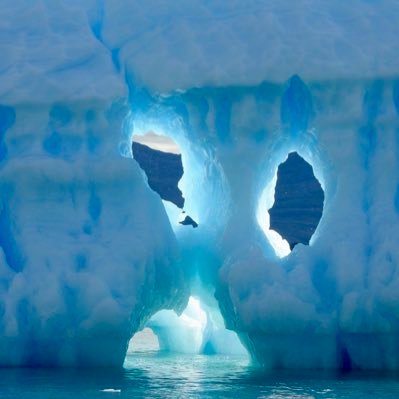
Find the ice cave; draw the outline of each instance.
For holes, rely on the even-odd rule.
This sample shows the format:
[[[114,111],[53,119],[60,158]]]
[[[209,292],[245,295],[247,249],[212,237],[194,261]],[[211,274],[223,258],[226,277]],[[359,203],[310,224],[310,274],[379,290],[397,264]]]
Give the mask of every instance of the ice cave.
[[[123,1],[101,0],[39,1],[3,0],[0,13],[0,366],[123,366],[127,350],[134,352],[136,334],[152,335],[153,348],[181,353],[246,353],[253,363],[267,369],[362,369],[399,370],[399,29],[399,4],[393,0],[332,2],[317,0],[291,2],[233,1]],[[176,205],[152,189],[131,143],[148,132],[169,139],[179,148],[182,170],[176,179]],[[279,172],[292,157],[314,179],[311,228],[298,207],[296,222],[276,219],[281,213],[275,200],[284,194],[284,181],[278,182]],[[309,230],[298,239],[296,225]]]

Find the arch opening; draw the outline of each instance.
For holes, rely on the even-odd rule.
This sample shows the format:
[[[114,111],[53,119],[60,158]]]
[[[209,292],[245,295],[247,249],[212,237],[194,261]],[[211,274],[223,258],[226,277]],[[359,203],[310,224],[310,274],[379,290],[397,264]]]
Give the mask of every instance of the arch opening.
[[[185,199],[182,192],[179,187],[179,183],[183,176],[184,172],[181,150],[177,143],[166,135],[160,135],[150,131],[143,134],[134,134],[132,142],[132,152],[134,157],[146,175],[148,180],[148,184],[152,190],[158,193],[163,201],[167,212],[171,221],[176,221],[180,224],[186,226],[198,227],[198,224],[184,211]]]
[[[140,352],[151,352],[155,351],[195,355],[229,355],[248,356],[247,352],[236,333],[225,328],[219,309],[210,309],[197,298],[191,296],[185,310],[179,316],[174,310],[162,310],[156,313],[147,323],[145,328],[133,336],[129,343],[128,355]]]
[[[136,333],[129,342],[128,349],[127,353],[130,354],[138,352],[155,352],[160,350],[160,346],[158,336],[149,328],[147,327],[142,330]]]
[[[264,191],[258,211],[258,219],[261,226],[278,256],[283,257],[288,255],[298,244],[309,245],[323,214],[324,200],[324,191],[319,181],[315,176],[312,165],[294,151],[289,153],[286,159],[278,165],[274,177]]]

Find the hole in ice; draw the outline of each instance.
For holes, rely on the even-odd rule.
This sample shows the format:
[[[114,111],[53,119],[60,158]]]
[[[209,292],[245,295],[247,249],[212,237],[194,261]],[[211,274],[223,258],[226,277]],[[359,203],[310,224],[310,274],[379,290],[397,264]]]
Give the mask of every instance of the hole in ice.
[[[133,135],[132,151],[134,157],[148,178],[148,183],[151,189],[158,193],[163,200],[169,202],[166,206],[169,215],[179,213],[176,208],[183,209],[185,200],[181,191],[178,186],[178,184],[182,177],[184,172],[180,148],[173,140],[166,136],[162,135],[158,135],[153,132],[148,132],[142,135],[136,134]],[[196,222],[189,216],[181,212],[179,223],[183,225],[190,225],[194,227],[198,226]]]
[[[147,327],[140,331],[135,334],[129,343],[128,349],[128,353],[139,352],[148,352],[159,351],[160,347],[158,338],[151,329]]]
[[[188,304],[183,313],[179,316],[172,310],[162,310],[155,314],[149,321],[145,329],[140,332],[136,333],[129,343],[128,355],[137,352],[161,351],[171,353],[176,353],[196,355],[200,354],[207,355],[221,354],[224,355],[243,355],[247,356],[247,352],[241,343],[236,333],[225,328],[219,309],[210,308],[204,305],[196,298],[190,297]]]
[[[322,216],[324,199],[324,192],[319,182],[314,175],[312,166],[307,162],[296,152],[291,152],[285,162],[280,164],[277,171],[277,178],[274,195],[274,205],[269,209],[270,219],[270,229],[278,233],[283,239],[287,241],[291,250],[299,243],[309,246],[309,242],[317,227]]]

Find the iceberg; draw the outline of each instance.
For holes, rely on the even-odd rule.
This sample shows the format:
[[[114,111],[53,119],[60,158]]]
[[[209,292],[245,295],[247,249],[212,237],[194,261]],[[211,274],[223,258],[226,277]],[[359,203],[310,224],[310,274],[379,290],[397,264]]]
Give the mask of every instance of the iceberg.
[[[131,336],[148,325],[163,342],[172,336],[170,348],[179,344],[182,352],[203,350],[204,337],[210,333],[213,351],[224,353],[223,345],[234,332],[254,360],[266,368],[399,369],[399,251],[396,241],[399,231],[399,49],[398,32],[399,4],[392,0],[373,2],[364,0],[330,3],[319,0],[290,2],[252,0],[227,2],[195,0],[191,2],[78,0],[36,1],[4,0],[0,12],[0,174],[0,366],[122,366]],[[279,234],[271,231],[267,210],[273,206],[278,168],[293,151],[309,163],[325,194],[322,218],[308,245],[297,244],[292,251]],[[180,146],[184,173],[179,183],[186,213],[199,225],[196,229],[178,223],[179,211],[155,194],[132,154],[132,138],[150,131],[170,137]],[[221,311],[223,323],[210,332],[203,314]],[[190,296],[201,299],[201,311],[190,302]],[[197,310],[189,318],[185,312],[188,303]]]

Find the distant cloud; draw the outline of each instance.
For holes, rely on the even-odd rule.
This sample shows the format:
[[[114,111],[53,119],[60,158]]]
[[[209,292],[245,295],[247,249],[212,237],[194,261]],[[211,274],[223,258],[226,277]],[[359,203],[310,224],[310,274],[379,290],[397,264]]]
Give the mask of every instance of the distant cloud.
[[[155,134],[154,132],[149,132],[144,135],[133,135],[133,141],[147,146],[153,149],[165,152],[177,154],[181,153],[180,149],[174,141],[168,137]]]

